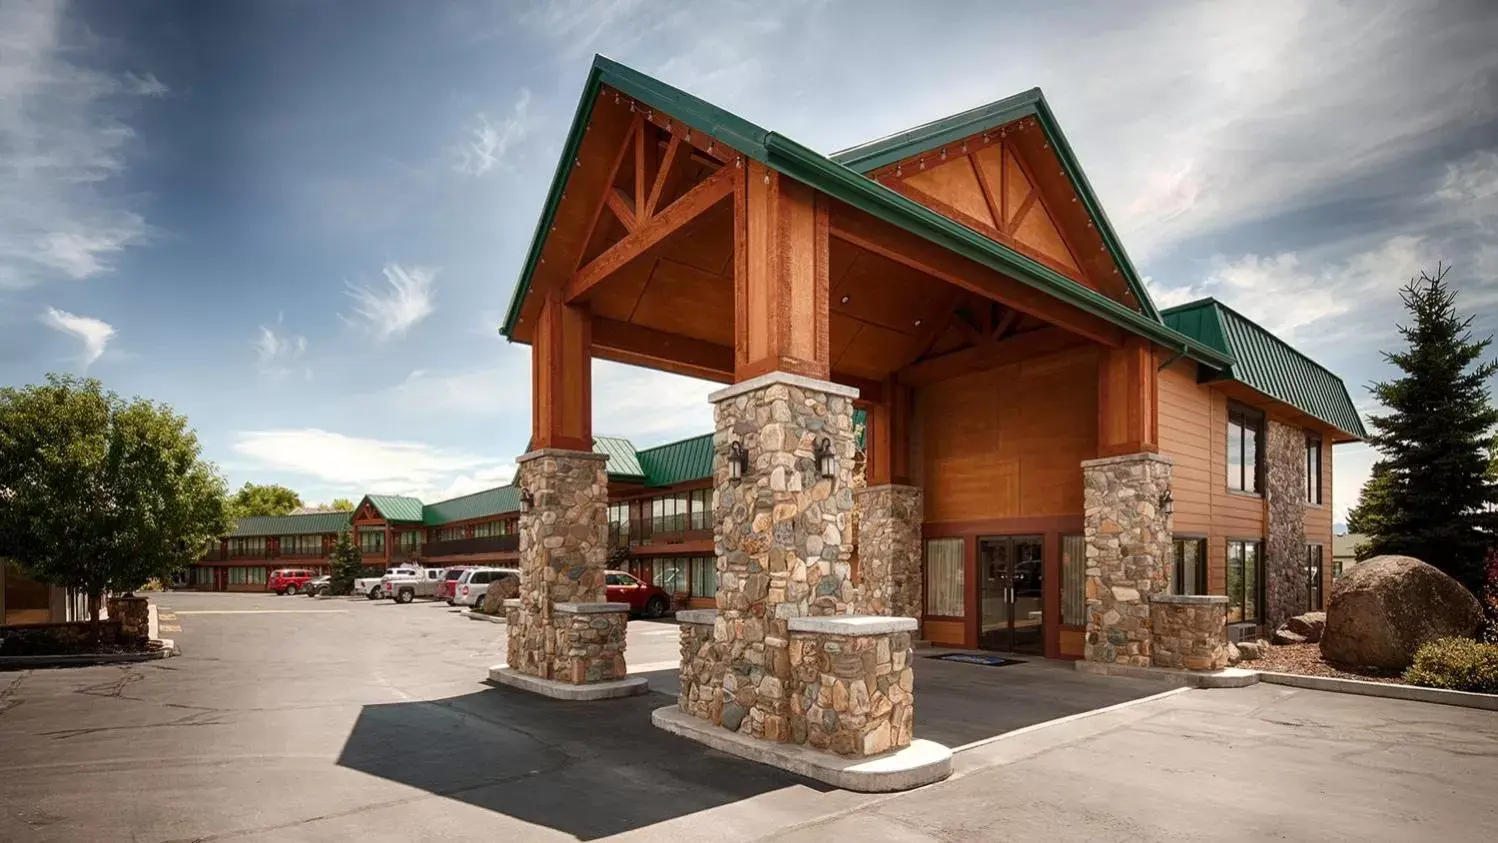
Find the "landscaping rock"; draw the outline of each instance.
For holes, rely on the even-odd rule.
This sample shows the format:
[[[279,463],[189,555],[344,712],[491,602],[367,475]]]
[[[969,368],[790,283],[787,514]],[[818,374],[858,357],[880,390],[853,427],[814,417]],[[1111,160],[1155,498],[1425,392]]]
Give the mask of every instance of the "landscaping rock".
[[[485,614],[500,616],[504,614],[504,600],[517,597],[519,593],[519,583],[517,578],[508,576],[491,583],[486,590],[482,604],[479,610]]]
[[[1307,643],[1318,643],[1323,635],[1326,623],[1326,612],[1309,612],[1289,618],[1280,628],[1304,637]]]
[[[1305,636],[1289,630],[1284,624],[1273,633],[1271,640],[1273,645],[1288,645],[1310,643],[1309,639]]]
[[[1268,643],[1258,639],[1258,641],[1245,641],[1239,642],[1236,646],[1240,655],[1241,660],[1256,660],[1263,657],[1268,647]]]
[[[1404,556],[1379,556],[1360,562],[1337,579],[1333,588],[1320,648],[1327,661],[1349,665],[1396,669],[1407,667],[1421,644],[1443,637],[1471,638],[1480,628],[1484,619],[1478,600],[1451,577],[1420,560]]]
[[[1227,645],[1227,652],[1229,665],[1236,665],[1242,660],[1241,652],[1236,644],[1229,642]]]

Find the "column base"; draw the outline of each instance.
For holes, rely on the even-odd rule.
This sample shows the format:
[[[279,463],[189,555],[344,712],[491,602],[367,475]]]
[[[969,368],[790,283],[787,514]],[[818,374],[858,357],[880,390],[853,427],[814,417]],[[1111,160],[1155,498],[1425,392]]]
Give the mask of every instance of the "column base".
[[[589,701],[627,697],[648,693],[649,685],[647,677],[642,676],[584,684],[575,684],[536,677],[521,673],[505,666],[496,666],[489,669],[488,676],[490,682],[520,689],[555,699],[578,701]]]

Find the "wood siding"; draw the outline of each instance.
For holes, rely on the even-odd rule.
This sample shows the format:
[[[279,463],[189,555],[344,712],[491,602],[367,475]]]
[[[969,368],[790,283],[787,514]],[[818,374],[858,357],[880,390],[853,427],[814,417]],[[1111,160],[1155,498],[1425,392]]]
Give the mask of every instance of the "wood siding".
[[[916,390],[917,433],[911,451],[925,491],[925,518],[928,523],[952,522],[1050,515],[1082,514],[1081,463],[1096,453],[1096,351],[1081,350],[1028,360],[932,384]]]
[[[1330,435],[1323,433],[1321,455],[1322,488],[1321,505],[1307,504],[1304,523],[1307,544],[1322,544],[1322,588],[1323,610],[1330,596],[1333,579],[1332,550],[1333,534],[1333,448]]]

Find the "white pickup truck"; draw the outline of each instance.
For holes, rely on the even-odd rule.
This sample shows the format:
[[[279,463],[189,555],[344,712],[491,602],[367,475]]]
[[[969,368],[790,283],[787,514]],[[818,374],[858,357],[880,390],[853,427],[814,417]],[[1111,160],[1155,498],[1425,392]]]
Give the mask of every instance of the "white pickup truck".
[[[389,571],[381,580],[380,587],[383,596],[393,597],[397,603],[406,604],[411,602],[418,596],[435,599],[438,595],[438,591],[445,569],[444,568],[400,568]]]
[[[382,584],[385,578],[405,572],[415,573],[418,569],[414,566],[408,565],[388,568],[381,576],[358,578],[354,580],[354,594],[364,594],[370,601],[391,595],[383,591]]]

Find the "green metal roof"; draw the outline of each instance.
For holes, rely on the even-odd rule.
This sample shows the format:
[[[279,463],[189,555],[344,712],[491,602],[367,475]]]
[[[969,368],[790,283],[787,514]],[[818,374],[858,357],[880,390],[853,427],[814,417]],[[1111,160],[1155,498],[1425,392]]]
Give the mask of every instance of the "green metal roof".
[[[226,535],[232,537],[320,534],[337,533],[348,528],[351,512],[329,512],[279,516],[255,516],[238,519],[234,530]]]
[[[620,437],[594,436],[593,452],[608,455],[606,470],[611,477],[643,479],[646,474],[636,454],[635,446],[628,440]]]
[[[511,339],[547,234],[550,230],[600,87],[609,86],[727,144],[787,176],[905,230],[1152,341],[1180,351],[1209,366],[1222,367],[1234,362],[1216,349],[1207,348],[1165,325],[1151,307],[1140,313],[1078,283],[1032,259],[907,198],[844,165],[774,132],[767,131],[733,114],[600,55],[595,57],[585,85],[501,331]],[[1045,126],[1055,124],[1042,97],[1033,105]],[[1057,129],[1053,145],[1066,162],[1071,155]],[[1081,195],[1091,196],[1079,169],[1073,168],[1073,178]]]
[[[1159,315],[1144,283],[1129,257],[1040,89],[1033,89],[833,154],[831,160],[862,173],[867,173],[908,157],[1029,116],[1035,117],[1084,206],[1096,222],[1100,236],[1124,275],[1129,288],[1145,313],[1159,320]]]
[[[664,486],[709,478],[713,475],[713,434],[711,433],[638,451],[638,459],[645,472],[647,486]]]
[[[387,521],[414,522],[419,523],[423,521],[423,503],[415,497],[379,495],[366,495],[365,497]]]
[[[1162,315],[1167,324],[1205,344],[1217,347],[1234,358],[1235,362],[1214,379],[1232,379],[1296,408],[1332,426],[1356,440],[1366,439],[1367,433],[1342,380],[1256,323],[1215,299],[1207,298],[1165,310]]]
[[[519,491],[516,486],[507,485],[423,506],[423,523],[427,526],[436,526],[450,522],[466,520],[519,511]]]

